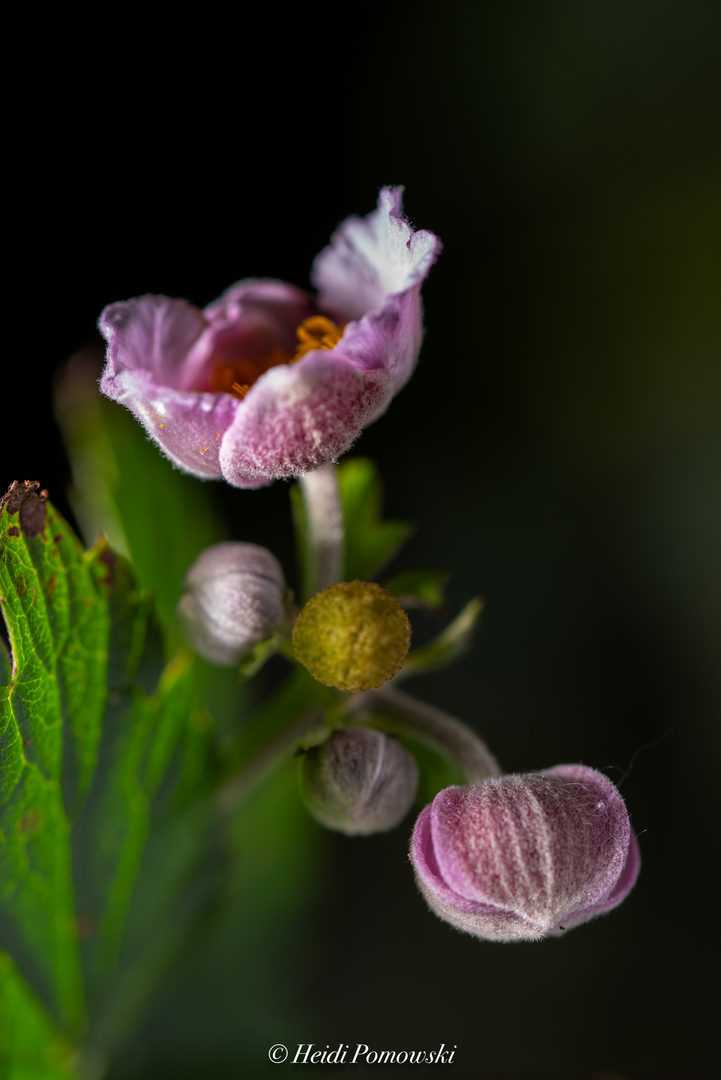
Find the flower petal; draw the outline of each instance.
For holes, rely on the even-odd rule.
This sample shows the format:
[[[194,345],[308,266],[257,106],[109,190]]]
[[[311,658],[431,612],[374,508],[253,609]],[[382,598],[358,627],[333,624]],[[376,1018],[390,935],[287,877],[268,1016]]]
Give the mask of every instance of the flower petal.
[[[423,334],[420,286],[416,286],[403,292],[389,297],[381,309],[369,312],[358,322],[352,322],[346,327],[339,350],[361,370],[381,369],[389,372],[393,380],[393,394],[402,387],[411,375],[417,360]],[[368,421],[376,419],[379,413],[375,413]]]
[[[539,773],[492,778],[466,788],[452,787],[440,792],[418,821],[411,850],[419,886],[433,911],[454,925],[480,937],[498,940],[531,939],[563,932],[618,905],[633,887],[640,862],[622,797],[613,784],[603,775],[582,765],[564,765]]]
[[[221,357],[225,355],[231,358],[240,355],[250,359],[269,355],[278,346],[290,356],[294,354],[297,343],[296,327],[315,311],[303,290],[276,280],[246,279],[235,284],[225,291],[222,296],[207,307],[203,313],[208,322],[208,330],[198,340],[185,361],[181,385],[183,389],[203,389],[209,384],[209,369]]]
[[[216,300],[205,308],[204,315],[212,326],[217,329],[233,326],[243,319],[262,317],[276,323],[280,332],[284,331],[290,334],[291,342],[295,344],[295,327],[313,312],[307,294],[296,287],[275,279],[245,279],[231,286]]]
[[[162,296],[147,295],[107,306],[101,314],[98,325],[108,343],[107,362],[100,385],[103,392],[116,400],[115,378],[126,370],[148,370],[160,384],[179,388],[184,359],[208,325],[201,312],[187,302]]]
[[[258,481],[299,475],[339,456],[352,445],[371,413],[383,407],[392,395],[391,376],[382,371],[361,372],[335,350],[312,352],[295,365],[281,365],[266,372],[248,392],[221,444],[220,464],[225,480],[238,487],[257,486]]]
[[[432,805],[422,811],[415,828],[410,849],[418,886],[434,913],[458,929],[484,939],[503,941],[540,939],[543,935],[543,928],[532,924],[514,911],[465,897],[454,891],[445,880],[438,864],[432,830]]]
[[[338,322],[357,320],[373,309],[382,308],[388,295],[404,291],[422,282],[440,251],[440,242],[435,235],[425,230],[414,231],[402,215],[402,187],[386,187],[380,191],[377,209],[363,218],[353,216],[344,221],[332,237],[331,244],[315,258],[311,279],[318,292],[319,307]]]
[[[223,436],[232,423],[241,401],[231,395],[181,391],[157,383],[148,371],[126,369],[114,377],[110,393],[103,380],[101,387],[110,396],[130,409],[151,437],[177,467],[198,477],[219,479],[222,475],[219,456]]]

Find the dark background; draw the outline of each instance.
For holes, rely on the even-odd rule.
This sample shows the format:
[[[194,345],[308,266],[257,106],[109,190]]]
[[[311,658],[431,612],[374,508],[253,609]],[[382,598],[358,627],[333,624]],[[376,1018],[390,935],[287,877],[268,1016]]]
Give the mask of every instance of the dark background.
[[[6,286],[2,482],[38,478],[66,514],[69,472],[51,410],[52,375],[76,349],[96,342],[95,320],[106,302],[159,291],[204,305],[240,277],[270,275],[305,286],[312,260],[342,217],[372,210],[381,184],[404,183],[409,219],[440,234],[446,247],[425,288],[427,337],[415,378],[356,448],[380,462],[388,512],[420,524],[398,567],[434,563],[452,571],[448,614],[479,592],[488,603],[475,651],[456,670],[419,680],[411,690],[475,725],[510,772],[581,760],[621,783],[641,845],[644,868],[635,891],[618,911],[555,942],[502,946],[466,939],[429,914],[416,893],[404,853],[411,823],[386,837],[354,842],[322,832],[304,816],[289,775],[253,810],[237,823],[238,881],[218,936],[173,976],[167,995],[146,1010],[143,1027],[112,1077],[278,1074],[265,1057],[272,1042],[357,1043],[396,1049],[457,1044],[455,1075],[637,1078],[706,1076],[717,1061],[714,951],[718,945],[718,761],[721,700],[721,319],[719,259],[721,5],[700,0],[497,1],[473,4],[365,4],[343,17],[198,5],[191,19],[127,9],[83,23],[67,12],[18,36],[23,72],[9,103]],[[216,492],[236,538],[267,543],[290,565],[291,543],[286,484],[262,492]]]

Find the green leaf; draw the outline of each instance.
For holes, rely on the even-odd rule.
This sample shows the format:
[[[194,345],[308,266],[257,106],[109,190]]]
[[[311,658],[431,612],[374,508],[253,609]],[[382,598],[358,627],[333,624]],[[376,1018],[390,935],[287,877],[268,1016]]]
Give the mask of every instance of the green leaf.
[[[443,571],[427,569],[407,571],[396,575],[382,583],[385,588],[394,595],[405,608],[424,608],[431,611],[438,611],[444,605],[444,589],[448,579],[448,574]]]
[[[410,652],[403,667],[396,680],[447,666],[464,656],[472,644],[472,638],[484,607],[484,599],[475,597],[469,602],[449,625],[438,636],[425,646]]]
[[[51,1024],[44,1009],[26,986],[9,957],[0,953],[0,1075],[5,1080],[70,1080],[74,1077],[72,1048]]]
[[[77,1046],[90,1024],[90,1038],[103,1053],[118,1040],[149,987],[207,906],[211,875],[192,903],[183,900],[205,854],[209,818],[210,724],[200,699],[196,659],[184,648],[166,665],[149,597],[140,591],[129,565],[102,540],[87,553],[35,484],[14,485],[0,506],[0,599],[12,649],[11,661],[0,664],[0,996],[14,1003],[18,1024],[32,1025],[34,1008],[46,1030]],[[19,1080],[24,1066],[13,1061],[13,1040],[4,1036],[6,1056]]]
[[[344,461],[339,467],[338,472],[345,526],[344,580],[372,580],[375,574],[395,556],[401,547],[414,532],[414,526],[405,522],[381,520],[382,484],[375,464],[367,458],[351,458]]]
[[[167,637],[169,656],[181,642],[174,615],[185,572],[203,549],[226,538],[226,533],[212,507],[212,488],[175,469],[155,446],[129,411],[97,393],[98,364],[94,358],[80,355],[72,360],[56,391],[56,411],[67,445],[73,471],[73,508],[90,543],[99,531],[106,533],[113,549],[129,557],[142,589],[154,591],[157,609]]]
[[[88,790],[95,764],[105,695],[108,619],[80,546],[60,516],[36,492],[37,484],[15,485],[0,504],[0,598],[12,648],[12,680],[0,690],[0,942],[10,953],[60,1028],[76,1037],[84,1026],[83,992],[75,926],[73,885],[70,870],[69,813]],[[68,784],[64,800],[60,779]],[[67,734],[63,756],[63,726]]]
[[[279,631],[269,637],[255,644],[241,660],[239,666],[239,675],[242,680],[246,680],[255,676],[262,668],[279,650],[283,642],[284,634]]]

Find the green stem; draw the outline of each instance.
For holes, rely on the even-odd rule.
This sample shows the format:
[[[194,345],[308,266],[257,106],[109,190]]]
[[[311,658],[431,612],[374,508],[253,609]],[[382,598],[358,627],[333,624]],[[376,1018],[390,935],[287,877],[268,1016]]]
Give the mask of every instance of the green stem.
[[[318,683],[303,669],[298,667],[291,678],[254,716],[242,730],[228,755],[227,778],[217,793],[217,806],[221,813],[229,813],[264,779],[300,749],[322,743],[336,728],[355,721],[419,739],[443,754],[457,766],[467,783],[477,782],[501,774],[500,767],[481,739],[463,723],[438,709],[393,689],[387,688],[350,695],[342,695]]]
[[[335,698],[335,693],[317,682],[299,665],[291,677],[253,716],[239,734],[228,754],[228,776],[217,792],[217,807],[221,813],[229,813],[264,779],[300,748],[322,742],[331,733],[331,727],[324,722],[324,714]]]
[[[436,708],[391,688],[382,688],[355,695],[350,707],[350,712],[371,714],[366,721],[372,725],[374,714],[391,720],[391,729],[399,734],[407,734],[420,739],[441,752],[456,764],[468,784],[502,774],[496,760],[479,737],[463,723]]]

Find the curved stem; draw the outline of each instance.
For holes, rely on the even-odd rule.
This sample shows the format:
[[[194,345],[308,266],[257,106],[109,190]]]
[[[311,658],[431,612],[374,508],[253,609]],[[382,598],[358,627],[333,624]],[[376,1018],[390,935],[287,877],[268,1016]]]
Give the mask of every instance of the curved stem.
[[[307,534],[308,595],[312,596],[323,589],[341,580],[343,568],[344,525],[340,492],[335,466],[331,464],[326,464],[301,476],[300,483],[306,512]]]
[[[238,733],[232,745],[226,748],[226,775],[216,793],[216,804],[220,813],[228,813],[253,791],[257,785],[293,755],[298,748],[321,742],[331,733],[323,718],[334,697],[333,692],[317,682],[301,668],[297,667],[293,675],[270,698],[265,701]]]
[[[307,740],[312,745],[322,741],[331,730],[323,728],[323,713],[319,710],[299,717],[285,729],[265,745],[257,748],[253,754],[218,791],[216,804],[220,814],[228,814],[238,805],[266,778],[287,760],[291,758],[301,743]]]
[[[392,719],[396,731],[418,737],[441,751],[455,763],[469,784],[501,774],[501,770],[496,760],[479,737],[461,722],[436,708],[393,689],[382,688],[356,695],[351,705],[352,710],[374,711]]]

